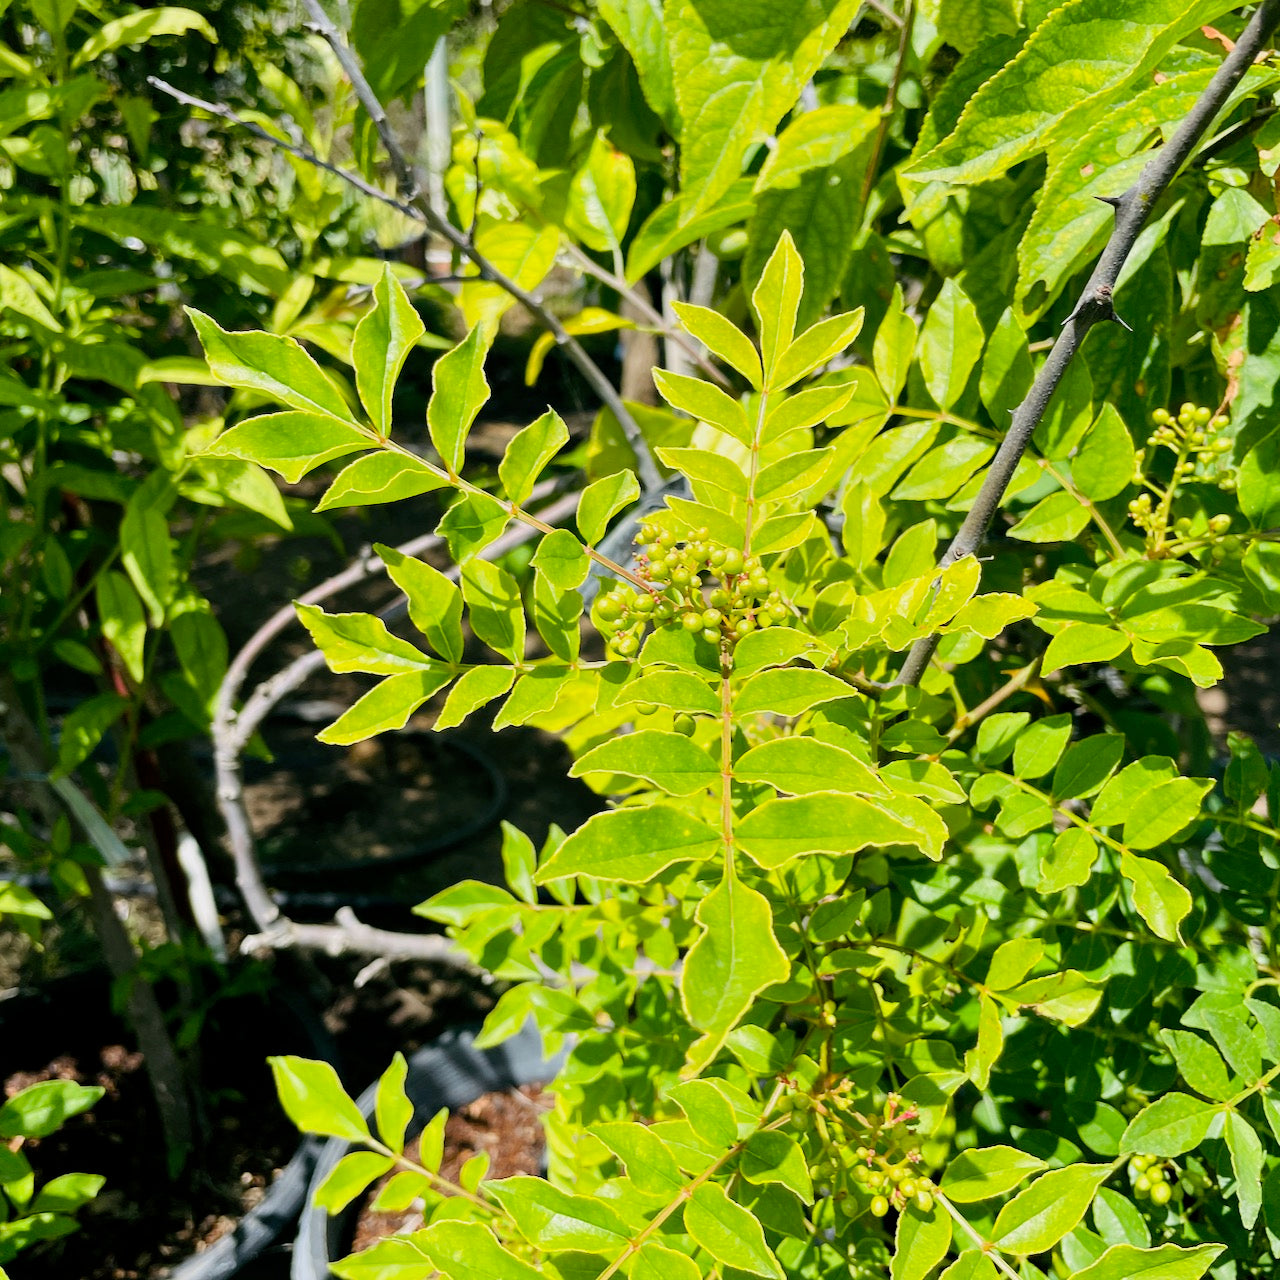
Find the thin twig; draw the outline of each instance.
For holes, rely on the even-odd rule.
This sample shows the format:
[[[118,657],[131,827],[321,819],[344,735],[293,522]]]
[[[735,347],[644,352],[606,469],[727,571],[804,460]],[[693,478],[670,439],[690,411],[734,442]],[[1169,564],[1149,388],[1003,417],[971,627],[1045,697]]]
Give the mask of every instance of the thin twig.
[[[567,251],[575,266],[583,273],[591,276],[615,291],[632,305],[645,322],[661,333],[663,337],[678,344],[693,358],[708,376],[724,387],[731,386],[730,380],[702,351],[697,343],[676,326],[671,326],[646,297],[634,288],[620,275],[599,264],[574,243],[567,241]]]
[[[637,455],[637,474],[645,491],[661,488],[662,481],[637,422],[623,402],[616,389],[583,348],[539,298],[497,269],[476,247],[470,238],[457,228],[419,190],[407,157],[395,136],[382,105],[366,79],[348,43],[329,18],[318,0],[305,0],[312,26],[333,49],[359,100],[372,121],[390,161],[401,200],[417,209],[429,226],[478,267],[482,279],[495,283],[512,297],[546,328],[602,401],[616,417],[629,444]]]
[[[1119,274],[1155,205],[1194,150],[1280,20],[1280,0],[1263,0],[1236,44],[1171,140],[1150,160],[1133,186],[1121,195],[1107,201],[1115,210],[1115,228],[1088,282],[1022,404],[1016,409],[1008,432],[992,462],[976,500],[940,562],[940,570],[981,547],[1016,468],[1057,387],[1089,330],[1100,321],[1118,321],[1112,300]],[[895,683],[902,685],[918,685],[941,639],[935,634],[914,643]]]
[[[1027,686],[1038,675],[1042,659],[1038,655],[1029,665],[1020,669],[1003,685],[997,689],[976,707],[965,712],[956,721],[946,738],[949,747],[975,724],[983,719],[1009,698]]]
[[[879,166],[896,106],[905,68],[906,56],[910,45],[915,13],[915,0],[909,0],[904,18],[899,20],[900,36],[894,73],[878,125],[871,156],[866,169],[861,196],[864,209],[875,185],[876,172]]]
[[[478,276],[469,278],[495,283],[519,302],[551,335],[617,419],[636,455],[638,476],[646,491],[662,485],[639,427],[612,384],[587,353],[541,301],[497,269],[476,248],[471,238],[439,215],[409,179],[408,197],[394,197],[350,171],[321,158],[308,148],[280,138],[222,104],[211,102],[180,90],[156,76],[148,76],[148,83],[186,106],[202,110],[229,123],[319,169],[332,174],[361,193],[432,229],[465,255],[478,268]],[[397,150],[392,159],[404,161],[403,153]],[[397,166],[397,186],[404,195]]]

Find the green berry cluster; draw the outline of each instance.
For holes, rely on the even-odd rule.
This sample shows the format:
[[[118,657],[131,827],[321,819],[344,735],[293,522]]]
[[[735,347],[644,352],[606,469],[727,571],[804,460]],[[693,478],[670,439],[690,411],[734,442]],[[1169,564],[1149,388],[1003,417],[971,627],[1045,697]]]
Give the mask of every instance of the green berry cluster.
[[[1135,1195],[1140,1199],[1149,1199],[1154,1206],[1161,1207],[1167,1205],[1171,1200],[1173,1193],[1169,1172],[1156,1156],[1136,1155],[1129,1162],[1128,1167]]]
[[[783,1097],[780,1109],[790,1111],[798,1126],[808,1131],[820,1150],[812,1169],[816,1180],[829,1188],[829,1200],[837,1212],[852,1220],[868,1212],[875,1218],[885,1217],[891,1207],[901,1210],[911,1203],[921,1214],[933,1211],[937,1186],[920,1166],[921,1158],[911,1127],[919,1114],[897,1094],[889,1093],[879,1113],[869,1117],[857,1109],[852,1095],[852,1082],[846,1079],[818,1097],[800,1091]]]
[[[691,538],[682,538],[670,531],[644,523],[637,538],[637,575],[645,585],[640,589],[619,585],[597,598],[593,617],[615,656],[629,658],[637,653],[647,627],[679,626],[728,652],[734,643],[758,628],[784,622],[792,613],[777,590],[772,590],[761,559],[711,541],[707,528],[698,529]]]
[[[1205,552],[1215,563],[1243,553],[1241,538],[1231,532],[1231,516],[1224,515],[1172,518],[1173,501],[1179,486],[1190,480],[1215,483],[1223,492],[1235,490],[1235,477],[1226,463],[1233,443],[1219,434],[1230,422],[1225,415],[1216,415],[1207,407],[1184,402],[1176,417],[1162,407],[1152,414],[1153,429],[1146,442],[1149,449],[1169,448],[1176,456],[1167,486],[1156,483],[1144,474],[1146,449],[1137,454],[1134,480],[1146,489],[1128,504],[1128,512],[1135,525],[1146,534],[1148,554],[1157,558],[1194,552]]]

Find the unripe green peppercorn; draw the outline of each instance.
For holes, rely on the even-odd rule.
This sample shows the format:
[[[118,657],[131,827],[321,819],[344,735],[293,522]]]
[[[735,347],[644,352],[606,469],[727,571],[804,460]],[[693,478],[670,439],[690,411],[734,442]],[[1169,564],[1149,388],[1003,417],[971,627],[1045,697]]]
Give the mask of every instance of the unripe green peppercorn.
[[[889,1203],[886,1197],[882,1195],[876,1195],[871,1199],[870,1210],[872,1215],[878,1218],[884,1217],[887,1213],[889,1208]]]

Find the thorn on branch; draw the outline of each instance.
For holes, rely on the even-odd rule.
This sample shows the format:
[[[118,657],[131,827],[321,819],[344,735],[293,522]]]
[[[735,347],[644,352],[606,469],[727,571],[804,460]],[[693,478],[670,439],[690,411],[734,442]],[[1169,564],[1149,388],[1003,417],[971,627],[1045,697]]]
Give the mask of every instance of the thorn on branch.
[[[1123,196],[1118,197],[1110,196],[1094,195],[1095,199],[1111,207],[1118,213],[1123,208],[1124,200]]]
[[[1118,323],[1128,331],[1133,332],[1132,327],[1117,314],[1114,307],[1112,286],[1106,283],[1101,283],[1095,287],[1091,293],[1086,294],[1063,322],[1063,326],[1077,319],[1085,319],[1090,324],[1107,321]]]

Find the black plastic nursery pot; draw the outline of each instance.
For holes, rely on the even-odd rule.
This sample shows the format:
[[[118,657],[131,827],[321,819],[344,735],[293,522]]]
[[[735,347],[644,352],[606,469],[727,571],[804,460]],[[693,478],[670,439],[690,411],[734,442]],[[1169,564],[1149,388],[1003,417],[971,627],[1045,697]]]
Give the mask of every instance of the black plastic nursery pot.
[[[17,1089],[38,1078],[63,1077],[103,1086],[107,1092],[95,1107],[28,1151],[39,1183],[67,1172],[100,1173],[107,1178],[101,1194],[80,1216],[83,1229],[66,1239],[20,1254],[8,1267],[13,1280],[95,1280],[125,1274],[166,1275],[176,1280],[219,1280],[265,1274],[252,1264],[282,1236],[287,1240],[301,1210],[321,1143],[313,1138],[299,1143],[279,1114],[265,1058],[273,1052],[297,1052],[333,1060],[334,1042],[303,998],[279,983],[267,994],[232,997],[216,1003],[200,1034],[203,1089],[216,1085],[225,1099],[204,1117],[211,1127],[193,1161],[206,1163],[199,1183],[172,1183],[143,1063],[122,1020],[112,1013],[108,975],[93,970],[25,988],[0,1002],[0,1080]],[[238,1186],[262,1185],[261,1198],[246,1211],[233,1198]],[[202,1232],[201,1216],[217,1205],[217,1229]],[[221,1153],[245,1152],[243,1167],[220,1164]],[[178,1262],[169,1262],[194,1243],[198,1251]],[[189,1212],[191,1231],[184,1234],[179,1224]],[[259,1119],[241,1114],[250,1103]],[[209,1185],[221,1169],[222,1183]],[[198,1247],[219,1231],[214,1243]]]
[[[413,1137],[442,1107],[455,1112],[487,1094],[550,1081],[559,1069],[560,1058],[547,1059],[536,1029],[531,1024],[500,1046],[484,1050],[475,1049],[473,1031],[450,1031],[409,1057],[406,1090],[416,1110],[408,1133]],[[300,1222],[292,1259],[291,1280],[331,1280],[330,1263],[348,1254],[360,1200],[336,1216],[314,1205],[314,1192],[352,1146],[341,1139],[326,1140],[316,1161]],[[368,1118],[374,1116],[376,1081],[358,1099],[359,1110]]]

